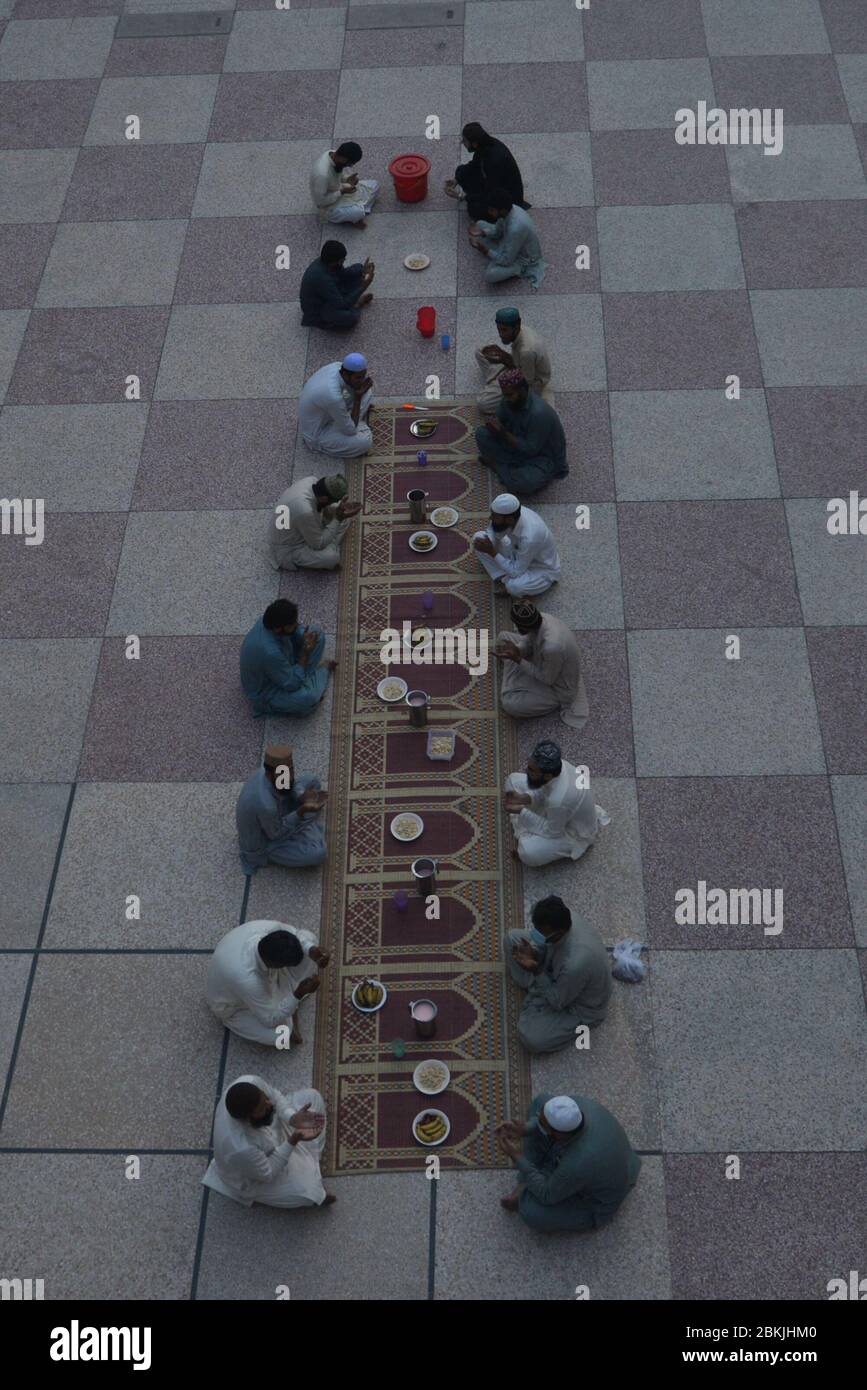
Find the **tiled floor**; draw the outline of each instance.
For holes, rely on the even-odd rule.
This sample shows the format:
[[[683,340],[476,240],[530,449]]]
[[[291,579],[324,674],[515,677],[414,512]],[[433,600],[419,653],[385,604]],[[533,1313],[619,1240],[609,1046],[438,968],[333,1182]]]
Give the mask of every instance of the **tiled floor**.
[[[867,10],[861,0],[606,0],[581,13],[570,0],[467,0],[463,24],[415,29],[396,0],[393,29],[348,26],[369,0],[236,0],[0,0],[0,496],[45,498],[45,543],[0,536],[0,990],[2,1275],[42,1275],[48,1298],[271,1299],[283,1284],[295,1299],[571,1299],[582,1284],[598,1299],[815,1299],[862,1258],[867,1206],[867,874],[867,581],[867,536],[828,534],[826,501],[867,489]],[[544,732],[589,769],[612,826],[582,864],[526,874],[526,903],[555,890],[596,923],[608,943],[634,935],[650,945],[645,984],[621,986],[590,1050],[534,1060],[534,1089],[585,1092],[612,1106],[644,1157],[640,1182],[614,1224],[594,1237],[543,1239],[498,1208],[507,1171],[341,1177],[334,1210],[287,1214],[203,1197],[213,1100],[224,1078],[256,1067],[283,1086],[310,1084],[314,1011],[290,1062],[223,1039],[202,1001],[207,951],[242,916],[318,921],[322,873],[261,872],[246,899],[234,849],[233,801],[267,739],[294,740],[299,768],[327,777],[331,700],[308,721],[252,721],[237,686],[238,638],[277,592],[293,595],[333,638],[338,623],[335,576],[276,577],[261,551],[267,509],[310,456],[296,441],[297,399],[307,374],[338,353],[333,336],[299,327],[298,279],[323,237],[307,203],[308,166],[329,143],[358,137],[383,194],[366,232],[344,231],[353,253],[377,261],[376,298],[356,335],[383,397],[419,397],[433,371],[444,395],[475,390],[474,348],[492,337],[494,308],[513,301],[549,342],[573,471],[536,500],[560,542],[564,578],[546,604],[579,629],[592,716],[580,736],[549,719],[520,727],[521,759]],[[541,290],[487,287],[442,184],[457,159],[460,124],[476,118],[507,139],[519,159],[550,268]],[[784,109],[784,152],[674,143],[674,111],[696,104]],[[697,885],[784,890],[784,930],[677,922],[674,895]],[[229,36],[114,38],[119,13],[237,8]],[[385,165],[405,149],[427,150],[434,164],[429,197],[420,207],[397,203]],[[455,338],[448,357],[413,332],[420,295]],[[429,275],[415,281],[399,263],[414,248],[433,255]],[[574,529],[576,504],[591,504],[590,531]],[[740,1181],[724,1176],[729,1154],[741,1157]],[[428,117],[439,116],[441,140],[425,140]],[[124,1175],[129,1154],[141,1156],[140,1178]]]

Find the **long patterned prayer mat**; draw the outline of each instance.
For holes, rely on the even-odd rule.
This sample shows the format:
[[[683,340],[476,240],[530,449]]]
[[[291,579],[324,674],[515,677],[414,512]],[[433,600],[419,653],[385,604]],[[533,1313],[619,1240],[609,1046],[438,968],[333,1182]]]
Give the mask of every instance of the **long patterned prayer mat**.
[[[524,1113],[529,1091],[528,1066],[515,1032],[520,997],[505,968],[502,943],[506,929],[523,921],[519,865],[511,857],[512,836],[502,804],[503,779],[517,767],[512,723],[498,712],[496,662],[491,652],[487,674],[472,677],[466,665],[383,663],[381,634],[387,629],[474,629],[495,644],[498,624],[508,626],[509,600],[498,596],[471,548],[471,536],[486,520],[496,478],[477,462],[472,404],[459,402],[409,410],[378,406],[372,419],[375,448],[365,460],[349,466],[352,496],[364,504],[343,541],[333,718],[322,942],[332,953],[318,1001],[315,1082],[326,1098],[330,1139],[324,1161],[328,1173],[418,1170],[432,1151],[447,1165],[471,1168],[508,1166],[494,1135],[502,1119]],[[377,695],[377,685],[389,672],[431,695],[429,726],[456,732],[456,750],[451,762],[430,761],[426,752],[428,730],[410,727],[407,704],[387,705]],[[453,505],[460,513],[454,529],[434,530],[439,544],[426,555],[411,551],[408,490],[418,487],[427,492],[429,514],[437,503]],[[431,1106],[442,1110],[452,1123],[449,1138],[436,1150],[421,1147],[412,1136],[413,1116]],[[436,859],[440,919],[429,920],[409,866],[420,855]],[[413,1087],[412,1074],[420,1059],[446,1060],[452,1074],[448,1089],[431,1101]],[[362,1015],[351,1002],[352,987],[369,974],[383,981],[389,996],[380,1012]],[[417,1041],[409,1003],[431,999],[439,1009],[434,1040]],[[422,815],[425,830],[413,844],[400,844],[390,833],[389,824],[402,809]],[[413,418],[435,417],[438,428],[428,441],[416,439],[408,429]],[[402,912],[394,900],[402,888],[410,900]],[[395,1057],[395,1039],[406,1045],[404,1058]],[[419,448],[427,450],[427,467],[418,464]],[[433,610],[424,609],[425,593],[433,594]]]

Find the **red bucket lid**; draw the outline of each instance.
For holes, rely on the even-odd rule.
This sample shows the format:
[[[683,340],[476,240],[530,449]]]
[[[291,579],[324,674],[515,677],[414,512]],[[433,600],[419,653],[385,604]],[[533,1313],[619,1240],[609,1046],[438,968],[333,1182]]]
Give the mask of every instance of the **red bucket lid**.
[[[395,157],[388,166],[389,173],[401,177],[416,177],[430,172],[431,164],[427,157],[417,154],[406,154]]]

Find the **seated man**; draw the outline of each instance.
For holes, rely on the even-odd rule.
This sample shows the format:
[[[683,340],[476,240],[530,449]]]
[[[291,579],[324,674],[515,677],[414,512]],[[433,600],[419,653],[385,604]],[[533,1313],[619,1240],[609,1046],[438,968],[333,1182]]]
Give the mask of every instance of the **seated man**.
[[[476,400],[482,415],[495,414],[503,399],[496,379],[504,369],[518,368],[523,374],[531,391],[553,407],[554,395],[550,385],[551,365],[548,349],[539,334],[523,321],[517,308],[507,307],[496,310],[495,321],[501,345],[491,344],[475,351],[476,360],[485,375],[485,386]]]
[[[367,419],[373,403],[372,382],[367,372],[367,362],[361,353],[349,353],[342,362],[329,363],[312,375],[303,388],[299,401],[299,425],[304,442],[315,451],[341,458],[359,457],[369,452],[372,445],[372,433]]]
[[[325,1141],[325,1101],[319,1092],[309,1088],[284,1096],[260,1077],[247,1075],[239,1078],[225,1090],[216,1108],[213,1130],[213,1159],[202,1181],[206,1186],[248,1207],[255,1203],[284,1208],[330,1205],[338,1199],[322,1185],[320,1163]]]
[[[289,600],[279,598],[271,604],[243,640],[240,656],[240,677],[244,693],[251,702],[254,715],[304,716],[310,713],[323,698],[330,674],[337,664],[333,659],[322,660],[326,638],[320,628],[299,625],[297,605]]]
[[[512,198],[503,190],[491,189],[489,193],[488,220],[481,220],[469,229],[470,244],[488,259],[484,277],[488,283],[496,283],[520,276],[528,279],[535,290],[542,285],[547,263],[543,260],[538,234],[529,213],[513,202]]]
[[[378,181],[371,179],[360,180],[358,174],[345,172],[361,160],[363,152],[358,143],[349,141],[341,144],[333,151],[327,151],[314,163],[310,178],[310,191],[312,200],[319,213],[320,222],[350,224],[363,229],[366,225],[365,217],[372,209],[379,191]]]
[[[473,538],[473,547],[480,562],[494,581],[501,583],[505,591],[513,596],[543,593],[560,578],[560,561],[553,535],[540,516],[529,508],[523,508],[515,495],[507,493],[496,496],[491,504],[491,518],[487,530],[476,532]]]
[[[271,863],[287,867],[310,867],[322,863],[326,856],[325,838],[319,818],[327,797],[318,778],[309,776],[295,778],[292,748],[284,745],[265,748],[263,765],[244,784],[236,805],[236,820],[242,869],[250,877],[259,868]]]
[[[305,568],[332,570],[339,566],[341,541],[349,526],[351,518],[360,511],[361,504],[348,500],[346,479],[341,473],[317,479],[313,475],[300,479],[283,492],[278,500],[270,527],[270,554],[275,568],[286,570]]]
[[[257,920],[234,927],[222,937],[209,961],[206,989],[207,1001],[212,1011],[225,1027],[240,1037],[267,1046],[276,1047],[279,1029],[291,1028],[290,1037],[280,1037],[281,1050],[303,1041],[297,1022],[297,1011],[303,999],[315,993],[320,983],[317,967],[323,968],[329,963],[329,953],[320,949],[313,933],[274,921]]]
[[[470,161],[459,164],[452,179],[445,181],[445,191],[450,197],[466,200],[471,223],[486,215],[489,203],[489,190],[493,187],[504,189],[516,204],[525,209],[531,205],[524,201],[523,181],[515,158],[505,143],[492,136],[477,122],[470,122],[463,126],[461,144],[472,156]]]
[[[539,867],[560,858],[578,859],[594,843],[601,828],[611,822],[605,809],[595,804],[590,786],[579,788],[576,768],[562,759],[560,748],[553,741],[543,741],[536,745],[528,763],[526,774],[514,773],[508,778],[504,804],[510,815],[518,847],[512,853],[529,867]]]
[[[476,429],[475,436],[481,462],[494,470],[503,486],[517,493],[534,494],[551,481],[568,475],[565,434],[558,414],[547,402],[530,392],[525,377],[518,368],[503,369],[498,379],[502,400],[497,412]]]
[[[573,917],[560,897],[550,896],[535,903],[531,915],[532,925],[528,931],[511,930],[506,936],[506,959],[513,979],[526,993],[518,1023],[518,1035],[525,1048],[535,1054],[555,1051],[574,1043],[576,1027],[583,1024],[592,1027],[604,1020],[612,990],[611,967],[604,944],[597,931],[585,920]]]
[[[374,276],[374,264],[369,258],[363,264],[357,263],[347,268],[345,262],[347,251],[342,242],[326,241],[321,249],[319,257],[308,266],[301,279],[299,296],[302,313],[302,325],[333,329],[350,329],[358,323],[361,309],[374,298],[367,290]]]
[[[501,633],[493,652],[503,665],[500,697],[503,708],[514,718],[538,717],[558,711],[562,722],[576,729],[583,728],[588,716],[588,703],[581,670],[581,657],[575,633],[557,617],[540,611],[530,599],[519,599],[512,604],[511,615],[517,631]]]
[[[543,1232],[596,1230],[610,1221],[638,1179],[641,1163],[617,1119],[600,1103],[585,1097],[539,1095],[532,1101],[526,1125],[507,1120],[498,1130],[501,1146],[518,1168],[518,1186],[500,1202],[506,1210],[517,1211],[532,1229]]]

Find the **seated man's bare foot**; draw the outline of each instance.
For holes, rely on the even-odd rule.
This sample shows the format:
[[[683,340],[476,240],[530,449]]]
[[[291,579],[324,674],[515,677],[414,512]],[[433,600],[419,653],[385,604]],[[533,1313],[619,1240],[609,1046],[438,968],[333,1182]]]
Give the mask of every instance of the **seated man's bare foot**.
[[[323,663],[329,670],[334,671],[337,667],[339,662],[335,659],[328,659]]]
[[[373,300],[373,296],[372,292],[366,292],[358,301],[357,307],[362,307],[368,304]]]
[[[518,1210],[521,1187],[516,1187],[513,1191],[500,1199],[501,1206],[508,1211],[514,1212]]]
[[[353,222],[349,224],[355,228],[360,229],[365,229],[367,225],[366,219],[361,219],[361,220]]]
[[[338,1199],[336,1195],[326,1191],[326,1194],[321,1206],[328,1206],[336,1203]]]
[[[513,848],[511,852],[511,857],[515,860],[520,860],[520,856],[517,849]]]
[[[471,238],[478,237],[482,234],[478,223],[474,221],[469,224],[468,229],[468,233]]]

